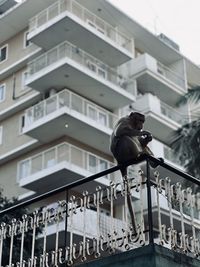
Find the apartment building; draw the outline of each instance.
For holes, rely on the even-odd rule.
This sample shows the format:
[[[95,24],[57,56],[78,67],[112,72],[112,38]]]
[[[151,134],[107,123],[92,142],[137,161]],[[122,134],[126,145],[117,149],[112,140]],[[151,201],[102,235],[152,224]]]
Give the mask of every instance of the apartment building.
[[[189,110],[185,107],[176,108],[176,103],[180,97],[186,93],[189,87],[200,83],[200,68],[193,63],[180,52],[178,45],[164,35],[155,36],[106,0],[23,0],[19,2],[12,0],[0,1],[0,159],[0,186],[6,196],[25,200],[29,197],[39,195],[82,178],[107,169],[116,164],[109,150],[109,142],[114,124],[120,117],[128,114],[132,111],[139,111],[146,116],[145,129],[151,132],[154,137],[150,147],[156,156],[163,157],[166,162],[181,168],[170,147],[171,134],[190,118]],[[117,177],[108,175],[93,182],[93,189],[99,185],[107,185]],[[118,205],[115,211],[116,217],[121,218],[124,207]],[[92,227],[93,219],[87,222],[90,227],[90,234],[94,231]],[[96,211],[89,212],[89,218],[95,218]],[[109,215],[109,210],[105,208],[102,212]],[[49,204],[48,199],[45,204]]]
[[[187,91],[188,85],[199,84],[199,68],[181,54],[178,46],[165,36],[155,36],[112,5],[109,1],[69,0],[54,1],[50,0],[20,1],[8,0],[1,3],[0,29],[0,53],[1,57],[0,68],[0,140],[1,144],[0,157],[1,186],[8,197],[14,196],[25,197],[32,194],[38,194],[99,171],[105,169],[114,164],[109,148],[109,138],[114,124],[118,118],[134,110],[144,113],[146,117],[145,128],[153,133],[154,139],[150,146],[156,156],[163,157],[170,162],[174,162],[170,148],[170,134],[181,126],[187,116],[187,110],[176,109],[176,101]]]

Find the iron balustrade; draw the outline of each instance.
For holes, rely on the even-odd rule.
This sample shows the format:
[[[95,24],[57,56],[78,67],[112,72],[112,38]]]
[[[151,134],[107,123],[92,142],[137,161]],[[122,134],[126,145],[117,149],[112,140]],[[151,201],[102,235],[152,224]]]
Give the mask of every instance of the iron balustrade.
[[[6,224],[1,223],[0,234],[0,265],[4,260],[5,244],[9,244],[9,255],[5,264],[9,266],[58,266],[62,264],[72,265],[132,249],[152,243],[156,243],[192,257],[200,258],[200,250],[199,228],[200,194],[198,190],[200,181],[189,175],[151,156],[145,156],[137,161],[130,161],[123,165],[119,165],[51,191],[18,204],[12,207],[0,212],[1,217],[20,208],[38,206],[38,208],[20,218],[13,218],[11,222]],[[130,177],[126,182],[122,180],[119,171],[124,166],[140,167],[135,177]],[[115,180],[110,181],[110,186],[102,186],[90,187],[89,183],[103,176],[114,173]],[[28,231],[32,233],[30,254],[28,258],[23,257],[23,245]],[[136,228],[132,227],[127,201],[128,195],[132,197]],[[14,259],[13,250],[16,239],[20,240],[21,244],[19,256]],[[53,204],[42,207],[37,204],[48,199],[53,199]],[[41,252],[36,255],[36,243],[41,244]],[[161,176],[162,170],[170,172],[171,177]],[[158,165],[156,170],[151,167],[153,163]],[[122,207],[121,215],[116,207]],[[37,228],[40,228],[40,233],[36,236]],[[58,194],[63,197],[57,202]]]

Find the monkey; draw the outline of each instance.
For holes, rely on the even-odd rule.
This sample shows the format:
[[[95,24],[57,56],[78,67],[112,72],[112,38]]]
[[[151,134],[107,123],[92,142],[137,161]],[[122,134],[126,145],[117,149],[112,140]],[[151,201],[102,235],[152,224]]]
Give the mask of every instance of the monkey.
[[[131,112],[128,116],[122,117],[117,123],[114,128],[113,132],[111,136],[110,145],[110,149],[112,153],[118,164],[122,164],[128,161],[133,159],[137,159],[141,156],[145,154],[153,156],[153,153],[147,145],[152,140],[152,136],[150,132],[142,130],[143,129],[143,125],[145,121],[145,117],[143,114],[136,112]],[[132,224],[133,229],[136,234],[136,226],[134,210],[132,204],[130,190],[128,187],[127,202]],[[128,183],[127,176],[127,167],[121,167],[121,171],[124,183]]]
[[[152,140],[152,136],[150,132],[142,130],[143,129],[143,125],[145,121],[145,117],[143,114],[136,112],[131,112],[129,115],[120,119],[115,126],[112,134],[110,144],[110,149],[118,164],[122,164],[130,160],[134,159],[138,159],[140,156],[145,154],[153,156],[153,153],[147,145]],[[121,169],[122,176],[126,175],[126,169]]]

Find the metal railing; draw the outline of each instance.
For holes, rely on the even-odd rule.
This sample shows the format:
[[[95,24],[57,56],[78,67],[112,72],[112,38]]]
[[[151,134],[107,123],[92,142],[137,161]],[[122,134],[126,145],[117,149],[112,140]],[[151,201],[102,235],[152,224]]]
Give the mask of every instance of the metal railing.
[[[21,217],[11,217],[9,222],[0,224],[0,263],[2,267],[6,265],[13,266],[58,266],[62,264],[72,265],[121,252],[149,244],[156,243],[192,257],[200,258],[200,222],[199,218],[200,204],[200,194],[198,189],[200,181],[189,175],[151,156],[145,156],[139,160],[128,162],[72,183],[19,204],[0,212],[0,217],[8,216],[21,208],[32,205],[36,206],[40,204],[34,212],[28,212]],[[139,171],[137,176],[122,179],[118,171],[126,166],[141,164],[142,161],[146,162],[144,169]],[[112,180],[109,186],[98,186],[94,189],[94,179],[115,173],[114,177],[119,176],[119,181]],[[30,247],[26,256],[24,244],[28,236],[30,240]],[[41,207],[42,200],[47,203],[47,199],[55,204]],[[160,177],[159,172],[166,170],[169,175]],[[18,254],[14,253],[15,243],[18,239]],[[63,193],[60,202],[56,202],[57,195]],[[150,171],[153,165],[158,165],[155,172]],[[93,182],[93,187],[90,187],[90,182]],[[133,201],[130,208],[129,201]],[[42,250],[37,250],[40,245]]]
[[[41,119],[65,107],[71,111],[75,111],[86,117],[86,118],[95,122],[99,125],[112,129],[114,125],[118,119],[118,116],[108,111],[78,95],[66,89],[64,89],[58,93],[35,105],[25,111],[25,120],[24,129],[25,129],[31,126],[36,122]]]
[[[48,51],[35,59],[28,64],[29,73],[29,77],[50,66],[57,62],[61,61],[66,58],[73,60],[77,64],[84,66],[88,70],[94,75],[94,74],[101,78],[110,82],[118,86],[127,91],[132,90],[133,85],[133,81],[128,79],[124,77],[115,69],[110,67],[97,59],[79,48],[66,41]]]
[[[44,25],[55,18],[67,11],[74,15],[88,26],[100,33],[104,35],[116,43],[120,46],[131,52],[133,48],[132,45],[132,39],[128,37],[102,19],[98,17],[78,3],[72,0],[59,0],[32,18],[30,19],[29,26],[29,31],[30,33],[35,30]]]
[[[64,142],[60,144],[50,148],[31,157],[27,158],[23,160],[18,163],[18,181],[25,179],[30,176],[51,168],[62,162],[65,162],[69,164],[69,168],[72,172],[75,167],[78,167],[85,171],[87,171],[91,173],[95,173],[104,170],[113,166],[113,163],[106,160],[92,153],[86,151],[68,143]],[[111,177],[106,177],[109,179]]]

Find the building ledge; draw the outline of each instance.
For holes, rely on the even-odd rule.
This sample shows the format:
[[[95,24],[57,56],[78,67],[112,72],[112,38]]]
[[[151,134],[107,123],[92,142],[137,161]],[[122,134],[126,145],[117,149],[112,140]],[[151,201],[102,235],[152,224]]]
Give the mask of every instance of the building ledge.
[[[181,253],[176,252],[168,249],[156,244],[152,245],[149,245],[139,248],[125,252],[101,259],[96,260],[82,265],[82,267],[111,267],[121,267],[119,266],[128,267],[162,267],[166,267],[170,266],[177,267],[195,267],[199,266],[199,260],[192,258]]]

